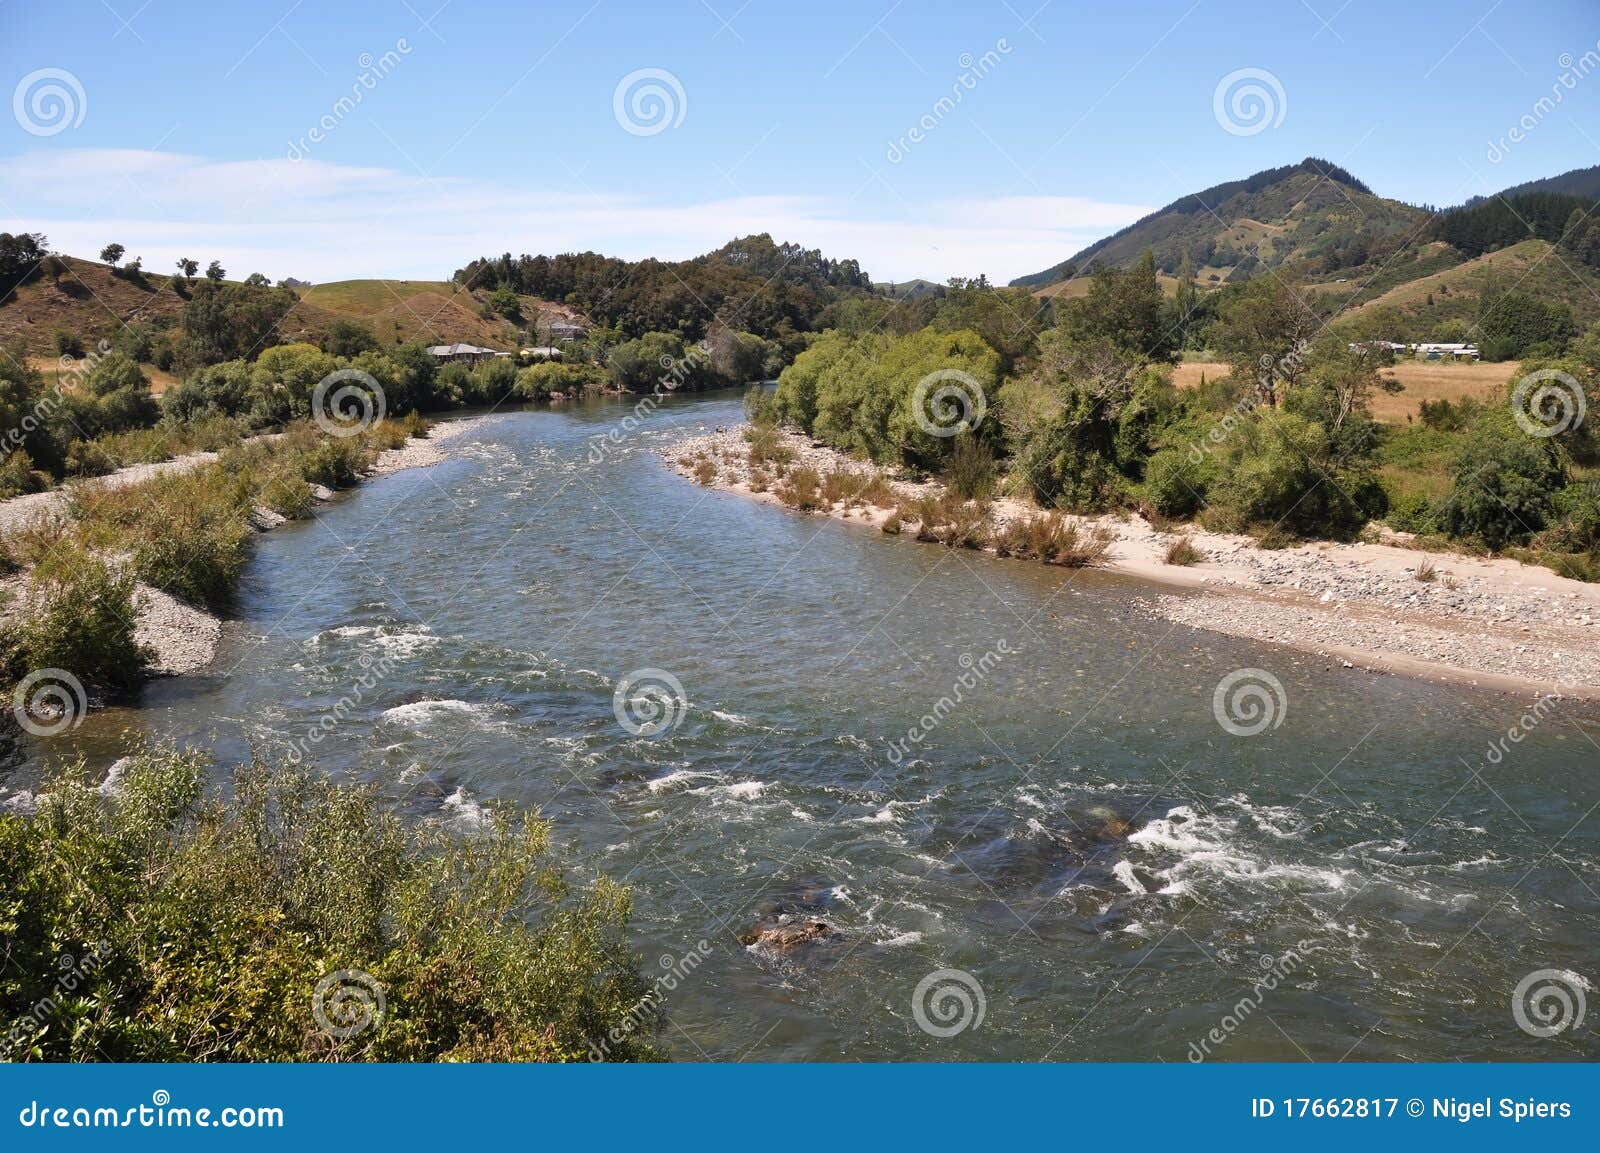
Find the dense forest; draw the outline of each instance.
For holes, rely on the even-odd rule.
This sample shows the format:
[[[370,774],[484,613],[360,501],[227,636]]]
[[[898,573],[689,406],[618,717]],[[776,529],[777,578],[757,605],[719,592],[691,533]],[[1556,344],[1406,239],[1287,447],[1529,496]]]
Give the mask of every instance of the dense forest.
[[[736,240],[714,252],[686,261],[629,261],[589,253],[476,259],[453,275],[457,282],[475,289],[510,288],[513,292],[570,305],[629,339],[653,332],[673,333],[683,340],[697,341],[715,326],[733,328],[776,342],[792,355],[803,346],[804,335],[823,327],[828,310],[842,300],[871,293],[871,281],[854,260],[832,260],[800,245],[775,243],[767,233]]]

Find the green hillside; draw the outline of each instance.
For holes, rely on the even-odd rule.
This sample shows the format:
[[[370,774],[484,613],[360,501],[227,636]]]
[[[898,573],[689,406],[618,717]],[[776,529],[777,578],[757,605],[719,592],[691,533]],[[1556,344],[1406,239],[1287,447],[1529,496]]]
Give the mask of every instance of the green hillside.
[[[1051,268],[1013,281],[1014,286],[1042,287],[1084,272],[1095,263],[1127,268],[1147,250],[1153,251],[1158,270],[1175,274],[1187,255],[1204,286],[1248,275],[1261,266],[1274,267],[1294,261],[1330,271],[1364,263],[1373,252],[1395,247],[1425,223],[1428,215],[1420,209],[1378,197],[1348,172],[1324,161],[1308,159],[1298,164],[1269,170],[1185,196]]]

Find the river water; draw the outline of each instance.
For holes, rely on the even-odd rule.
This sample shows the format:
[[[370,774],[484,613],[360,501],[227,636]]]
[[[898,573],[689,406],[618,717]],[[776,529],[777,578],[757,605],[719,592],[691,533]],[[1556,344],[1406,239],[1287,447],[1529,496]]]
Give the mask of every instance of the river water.
[[[657,453],[675,437],[740,421],[738,397],[721,394],[670,401],[597,461],[595,447],[630,411],[617,401],[495,415],[463,437],[448,463],[367,483],[308,521],[263,536],[218,658],[205,675],[150,683],[136,708],[99,712],[71,735],[32,747],[0,791],[36,786],[44,762],[80,751],[105,765],[137,734],[211,745],[226,759],[282,750],[347,701],[312,750],[324,770],[375,783],[413,818],[470,826],[490,803],[543,810],[576,867],[626,881],[635,891],[637,945],[649,973],[691,970],[667,992],[666,1046],[678,1060],[1584,1059],[1600,1055],[1594,1018],[1547,1038],[1518,1028],[1512,995],[1527,974],[1554,968],[1570,1000],[1600,975],[1600,716],[1568,702],[1540,710],[1520,742],[1491,747],[1532,701],[1344,669],[1308,655],[1165,624],[1138,611],[1136,582],[941,549],[703,489],[669,471]],[[827,921],[841,936],[784,954],[740,944],[752,927],[777,913]],[[650,685],[681,684],[686,704],[661,711],[655,731],[630,732],[614,707],[618,684],[643,669],[622,696],[629,727],[651,711]],[[1221,714],[1241,736],[1220,723],[1214,693],[1225,676],[1241,670],[1268,695]]]

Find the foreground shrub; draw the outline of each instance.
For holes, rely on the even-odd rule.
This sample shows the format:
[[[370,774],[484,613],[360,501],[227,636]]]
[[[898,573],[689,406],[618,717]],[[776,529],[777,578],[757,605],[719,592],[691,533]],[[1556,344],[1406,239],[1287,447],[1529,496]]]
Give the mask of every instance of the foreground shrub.
[[[0,681],[20,678],[35,670],[61,669],[85,683],[127,688],[137,679],[149,656],[134,640],[133,580],[130,575],[114,573],[104,561],[65,541],[41,559],[31,576],[28,588],[13,606],[0,643]]]
[[[0,1059],[150,1061],[477,1060],[586,1060],[595,1051],[617,1060],[651,1059],[659,1009],[626,944],[627,892],[604,881],[578,892],[551,855],[549,825],[534,819],[501,817],[462,836],[437,827],[407,828],[367,790],[334,784],[300,771],[240,768],[228,804],[204,790],[208,766],[198,754],[156,751],[135,754],[107,798],[71,772],[50,784],[34,815],[0,814],[0,946],[9,960],[0,975]],[[319,980],[340,970],[360,972],[383,990],[384,1007],[366,1027],[343,1039],[319,1027],[312,1006]],[[62,955],[78,958],[70,989],[63,989]],[[336,1002],[324,1002],[324,1016],[341,1025]]]
[[[955,443],[946,472],[946,480],[951,490],[964,499],[975,500],[987,500],[993,496],[997,473],[993,452],[987,445],[969,433],[956,438]]]
[[[1206,554],[1194,545],[1188,537],[1180,537],[1170,542],[1164,553],[1164,563],[1177,566],[1190,566],[1206,560]]]

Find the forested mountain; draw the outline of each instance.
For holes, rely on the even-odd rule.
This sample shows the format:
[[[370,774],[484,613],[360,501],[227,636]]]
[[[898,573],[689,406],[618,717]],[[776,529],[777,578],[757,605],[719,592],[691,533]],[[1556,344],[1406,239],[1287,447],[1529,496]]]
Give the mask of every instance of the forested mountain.
[[[1372,335],[1395,339],[1439,339],[1475,324],[1485,301],[1507,291],[1536,301],[1540,307],[1565,311],[1579,327],[1600,317],[1600,168],[1577,170],[1440,211],[1380,198],[1347,171],[1312,158],[1297,165],[1272,169],[1184,197],[1046,271],[1012,282],[1062,300],[1081,296],[1095,267],[1132,268],[1149,250],[1169,296],[1183,284],[1201,294],[1252,279],[1267,270],[1282,271],[1313,294],[1321,314],[1360,316]]]
[[[1542,192],[1600,200],[1600,164],[1592,167],[1572,170],[1559,175],[1523,183],[1501,191],[1497,196],[1506,197],[1533,192]],[[1466,206],[1470,206],[1486,198],[1474,197],[1466,201]]]

